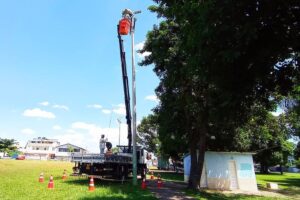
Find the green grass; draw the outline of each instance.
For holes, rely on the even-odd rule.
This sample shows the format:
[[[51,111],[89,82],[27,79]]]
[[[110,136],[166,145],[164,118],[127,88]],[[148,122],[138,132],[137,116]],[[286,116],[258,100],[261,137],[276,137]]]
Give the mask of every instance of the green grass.
[[[140,190],[140,182],[137,187],[133,187],[130,183],[123,183],[125,184],[111,182],[97,181],[95,183],[96,190],[93,192],[88,192],[88,186],[89,182],[87,178],[69,177],[66,181],[62,181],[62,175],[65,168],[70,174],[74,163],[53,161],[5,160],[0,160],[0,200],[10,200],[53,199],[79,199],[83,200],[102,199],[107,200],[130,199],[137,199],[150,200],[155,199],[148,190]],[[262,175],[257,175],[257,181],[261,189],[263,189],[267,182],[274,182],[278,183],[280,188],[283,189],[279,192],[285,194],[294,199],[298,198],[300,194],[300,174],[286,173],[282,176],[278,174]],[[202,200],[227,200],[231,199],[238,200],[274,200],[279,198],[262,197],[239,194],[226,194],[214,191],[202,192],[197,192],[187,191],[187,194],[193,196],[197,199]],[[183,182],[183,174],[169,173],[160,173],[164,181],[172,181]],[[46,189],[51,173],[54,177],[55,190]],[[44,172],[45,176],[45,183],[39,183],[38,179],[41,172]]]
[[[73,164],[68,162],[47,161],[11,160],[0,160],[0,200],[15,200],[47,199],[79,199],[83,200],[102,199],[106,200],[131,199],[137,199],[150,200],[155,199],[148,190],[140,190],[140,183],[137,187],[133,187],[130,183],[117,183],[100,181],[96,180],[95,185],[96,188],[94,192],[89,192],[88,189],[89,180],[86,178],[70,177],[65,181],[62,180],[63,169],[66,169],[70,174]],[[55,188],[50,191],[47,187],[51,173],[53,175]],[[45,182],[39,184],[38,179],[41,172],[44,172]]]
[[[292,187],[298,187],[299,191],[300,189],[300,173],[285,173],[282,175],[279,173],[273,173],[269,174],[258,174],[256,175],[257,179],[257,183],[262,187],[266,187],[266,183],[269,182],[279,183],[278,184],[281,189],[286,189]]]
[[[193,197],[198,200],[285,200],[282,198],[270,197],[256,196],[252,195],[236,194],[224,194],[220,192],[212,191],[214,192],[203,192],[205,191],[199,192],[195,192],[187,190],[186,192],[188,195]]]
[[[158,174],[160,174],[162,179],[166,181],[182,182],[184,181],[184,175],[182,173],[178,174],[180,173],[170,172],[165,172],[161,173],[157,172],[154,171],[154,175],[156,178]],[[150,172],[149,175],[148,174],[147,178],[150,178]]]
[[[284,194],[294,198],[299,198],[300,200],[300,173],[285,173],[282,175],[279,173],[273,173],[269,174],[257,174],[256,176],[259,189],[264,190],[266,189],[266,184],[269,182],[277,183],[280,189],[278,192],[282,194]]]
[[[283,194],[287,196],[287,198],[300,199],[300,173],[284,173],[282,176],[278,173],[266,174],[268,175],[258,174],[256,175],[258,186],[260,190],[267,190],[266,185],[267,182],[273,182],[278,184],[280,189],[277,193]],[[195,198],[203,200],[208,199],[226,200],[227,199],[246,199],[244,200],[251,199],[267,199],[265,200],[272,199],[278,199],[280,198],[269,197],[247,196],[249,195],[226,194],[215,192],[211,193],[205,192],[195,193],[188,191],[187,193]],[[160,173],[162,178],[166,181],[170,181],[183,182],[184,177],[183,174],[171,173]],[[155,176],[159,173],[154,173]]]

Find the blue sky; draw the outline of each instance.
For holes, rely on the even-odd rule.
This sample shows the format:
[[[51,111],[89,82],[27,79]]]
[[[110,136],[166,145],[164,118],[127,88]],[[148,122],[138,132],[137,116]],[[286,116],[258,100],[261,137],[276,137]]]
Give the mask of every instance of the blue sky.
[[[100,134],[104,133],[116,146],[118,135],[117,117],[122,120],[121,131],[122,144],[126,144],[126,128],[124,110],[124,100],[121,73],[118,41],[116,31],[116,26],[121,16],[121,11],[125,8],[143,11],[138,16],[136,27],[135,38],[137,48],[141,47],[148,31],[158,22],[157,16],[146,9],[154,3],[149,0],[112,0],[108,1],[90,0],[81,0],[63,1],[46,0],[8,1],[0,0],[0,103],[0,138],[14,138],[23,145],[30,139],[40,136],[59,139],[62,143],[69,142],[87,148],[91,151],[97,151]],[[137,67],[137,115],[138,121],[151,112],[152,108],[157,104],[153,91],[158,84],[157,78],[150,67]],[[131,76],[130,43],[130,36],[125,38],[125,47],[127,54],[128,72]],[[144,55],[136,55],[137,61]]]

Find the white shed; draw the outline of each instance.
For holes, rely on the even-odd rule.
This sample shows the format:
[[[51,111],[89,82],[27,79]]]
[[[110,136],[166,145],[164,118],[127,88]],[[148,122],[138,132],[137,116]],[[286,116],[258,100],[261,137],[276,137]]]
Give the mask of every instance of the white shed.
[[[201,178],[200,185],[203,188],[215,189],[226,190],[235,190],[250,191],[254,192],[257,191],[257,185],[256,178],[254,170],[253,158],[252,157],[253,153],[226,152],[213,152],[209,151],[205,153],[204,165]],[[184,159],[184,180],[188,183],[190,172],[191,159],[190,155],[186,155]]]

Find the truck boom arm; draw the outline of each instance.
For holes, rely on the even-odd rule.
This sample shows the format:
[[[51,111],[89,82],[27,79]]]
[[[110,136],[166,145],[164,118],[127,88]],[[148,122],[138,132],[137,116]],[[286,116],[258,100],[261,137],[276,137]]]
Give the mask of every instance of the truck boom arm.
[[[123,83],[124,95],[126,111],[126,120],[128,128],[128,137],[127,135],[128,141],[128,153],[132,152],[131,151],[132,136],[131,119],[130,99],[129,88],[127,72],[126,61],[124,48],[123,43],[123,41],[119,32],[119,24],[117,28],[119,43],[120,50],[121,64],[122,71]]]

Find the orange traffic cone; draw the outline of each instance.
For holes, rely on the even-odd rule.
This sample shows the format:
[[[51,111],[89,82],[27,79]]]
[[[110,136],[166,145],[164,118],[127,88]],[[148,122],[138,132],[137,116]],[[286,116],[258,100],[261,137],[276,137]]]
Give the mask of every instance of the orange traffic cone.
[[[41,173],[39,178],[39,182],[42,183],[44,182],[44,178],[43,173]]]
[[[54,184],[53,177],[51,174],[50,179],[48,185],[48,189],[54,189]]]
[[[153,180],[154,179],[154,175],[153,171],[151,171],[151,175],[150,179]]]
[[[89,191],[94,191],[95,189],[93,176],[91,176],[89,184]]]
[[[146,182],[145,177],[142,181],[141,187],[142,189],[146,189],[147,185],[146,187]]]
[[[62,178],[62,180],[66,180],[67,178],[66,170],[64,170]]]
[[[161,188],[162,186],[162,182],[160,174],[158,174],[157,178],[158,176],[157,181],[157,188]]]

